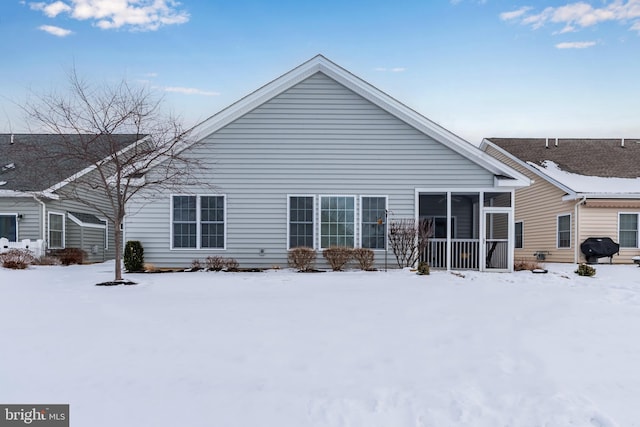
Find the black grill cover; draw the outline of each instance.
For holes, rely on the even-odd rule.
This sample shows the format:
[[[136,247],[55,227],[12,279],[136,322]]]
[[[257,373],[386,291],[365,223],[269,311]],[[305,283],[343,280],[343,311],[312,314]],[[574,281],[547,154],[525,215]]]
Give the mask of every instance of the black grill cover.
[[[588,261],[602,257],[610,257],[619,252],[619,244],[614,242],[611,238],[605,237],[598,238],[592,237],[593,238],[588,238],[582,243],[580,247]]]

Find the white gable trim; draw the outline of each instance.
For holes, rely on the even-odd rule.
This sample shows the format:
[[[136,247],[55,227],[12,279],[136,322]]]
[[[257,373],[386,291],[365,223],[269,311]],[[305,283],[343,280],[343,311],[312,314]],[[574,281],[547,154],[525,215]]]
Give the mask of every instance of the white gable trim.
[[[530,185],[530,179],[485,153],[475,146],[426,118],[410,108],[339,66],[321,55],[318,55],[267,84],[191,129],[190,136],[193,142],[199,141],[234,121],[281,93],[306,79],[316,73],[321,72],[391,114],[397,117],[426,135],[447,146],[459,154],[496,175],[504,175],[513,178],[510,187],[524,187]]]

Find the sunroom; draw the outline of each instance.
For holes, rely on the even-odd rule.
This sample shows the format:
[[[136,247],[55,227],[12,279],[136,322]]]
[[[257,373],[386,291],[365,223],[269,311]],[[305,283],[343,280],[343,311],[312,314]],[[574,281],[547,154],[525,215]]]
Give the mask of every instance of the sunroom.
[[[513,264],[513,192],[449,190],[416,190],[416,217],[422,221],[426,221],[430,229],[429,238],[420,260],[428,263],[432,269],[465,269],[485,271],[511,271]]]

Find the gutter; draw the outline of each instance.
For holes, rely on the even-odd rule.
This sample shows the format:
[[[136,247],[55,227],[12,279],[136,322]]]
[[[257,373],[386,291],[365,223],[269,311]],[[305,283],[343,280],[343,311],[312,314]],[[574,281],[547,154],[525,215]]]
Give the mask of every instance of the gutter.
[[[578,201],[574,206],[574,216],[575,226],[574,249],[574,263],[577,264],[579,257],[579,244],[578,246],[579,240],[579,222],[578,217],[579,211],[578,207],[582,204],[586,202],[587,196],[583,195],[581,200]]]

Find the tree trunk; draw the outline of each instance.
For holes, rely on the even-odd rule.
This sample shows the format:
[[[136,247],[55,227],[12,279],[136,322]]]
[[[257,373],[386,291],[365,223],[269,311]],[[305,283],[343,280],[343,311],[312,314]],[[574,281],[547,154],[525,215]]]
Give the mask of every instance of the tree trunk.
[[[114,224],[115,256],[115,280],[117,281],[122,280],[122,233],[121,228],[122,220],[116,220],[116,223]]]

